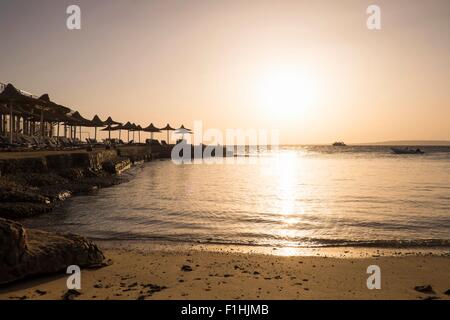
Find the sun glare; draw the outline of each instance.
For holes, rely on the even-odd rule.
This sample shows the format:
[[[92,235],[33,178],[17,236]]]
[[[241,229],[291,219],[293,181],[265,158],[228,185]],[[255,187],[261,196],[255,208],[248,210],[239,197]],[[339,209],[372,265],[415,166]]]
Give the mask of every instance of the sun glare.
[[[307,114],[317,100],[318,90],[316,80],[313,74],[301,69],[295,67],[291,68],[284,67],[282,68],[275,68],[268,71],[261,76],[258,86],[257,92],[259,103],[259,107],[272,117],[281,117],[283,118]]]

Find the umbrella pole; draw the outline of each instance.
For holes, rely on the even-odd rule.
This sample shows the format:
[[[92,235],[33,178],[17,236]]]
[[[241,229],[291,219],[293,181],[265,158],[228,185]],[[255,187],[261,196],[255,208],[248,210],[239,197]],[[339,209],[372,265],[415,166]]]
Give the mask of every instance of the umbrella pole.
[[[108,129],[109,133],[109,135],[108,136],[110,141],[111,139],[111,130],[109,127],[109,131]]]
[[[40,119],[40,136],[42,137],[44,134],[44,127],[43,114],[43,110],[41,110]]]
[[[95,141],[97,137],[97,127],[95,127]]]
[[[119,140],[121,140],[121,129],[119,129]]]
[[[81,126],[79,128],[79,137],[80,141],[82,141],[82,137]]]
[[[169,139],[169,130],[167,130],[167,144],[170,144]]]
[[[11,102],[9,103],[10,109],[10,142],[12,145],[13,141],[13,107]]]
[[[130,142],[129,137],[129,129],[127,132],[127,142]]]
[[[140,131],[138,131],[138,136],[139,142],[140,144]]]
[[[57,122],[57,137],[59,137],[60,131],[60,124],[61,123]]]

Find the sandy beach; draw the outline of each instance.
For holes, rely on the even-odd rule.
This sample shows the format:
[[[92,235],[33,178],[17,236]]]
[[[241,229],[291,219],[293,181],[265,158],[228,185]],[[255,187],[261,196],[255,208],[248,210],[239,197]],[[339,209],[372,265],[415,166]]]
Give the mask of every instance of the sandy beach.
[[[174,245],[115,245],[101,243],[106,257],[111,260],[112,264],[100,269],[83,269],[82,274],[80,295],[74,299],[109,299],[113,300],[134,299],[319,299],[449,299],[450,279],[449,275],[450,259],[448,252],[431,253],[427,250],[412,252],[377,249],[366,250],[350,248],[345,248],[311,251],[305,256],[287,256],[244,251],[237,248],[208,248],[196,245],[182,247]],[[67,291],[66,283],[67,275],[59,274],[27,280],[0,289],[0,299],[61,299]],[[382,285],[380,290],[368,290],[366,284],[367,277],[366,270],[369,265],[378,265],[381,269],[381,281]],[[433,292],[425,293],[415,291],[415,286],[431,285]]]

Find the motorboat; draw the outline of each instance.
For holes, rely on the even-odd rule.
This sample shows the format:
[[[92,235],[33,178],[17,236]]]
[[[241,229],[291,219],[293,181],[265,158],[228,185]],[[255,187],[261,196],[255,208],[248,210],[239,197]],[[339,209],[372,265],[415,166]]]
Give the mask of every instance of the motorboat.
[[[405,148],[391,148],[392,151],[396,154],[424,154],[424,151],[420,150],[419,148],[415,149],[412,149],[407,147]]]

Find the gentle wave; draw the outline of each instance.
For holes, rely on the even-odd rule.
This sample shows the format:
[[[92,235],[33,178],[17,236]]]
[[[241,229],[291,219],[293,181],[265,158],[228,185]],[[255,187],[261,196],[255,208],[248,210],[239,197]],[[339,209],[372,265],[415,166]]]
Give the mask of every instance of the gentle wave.
[[[446,239],[432,239],[410,240],[361,240],[357,241],[353,240],[337,239],[322,239],[310,238],[298,239],[293,243],[291,238],[288,246],[286,243],[268,242],[263,242],[259,243],[254,241],[221,240],[213,239],[208,240],[204,239],[189,239],[185,237],[155,236],[147,235],[135,235],[128,233],[118,234],[114,235],[109,234],[104,236],[90,237],[94,240],[113,241],[144,241],[178,242],[202,244],[223,245],[240,245],[262,247],[270,246],[277,247],[301,247],[305,248],[336,247],[357,247],[402,248],[411,248],[434,247],[450,248],[450,240]]]

